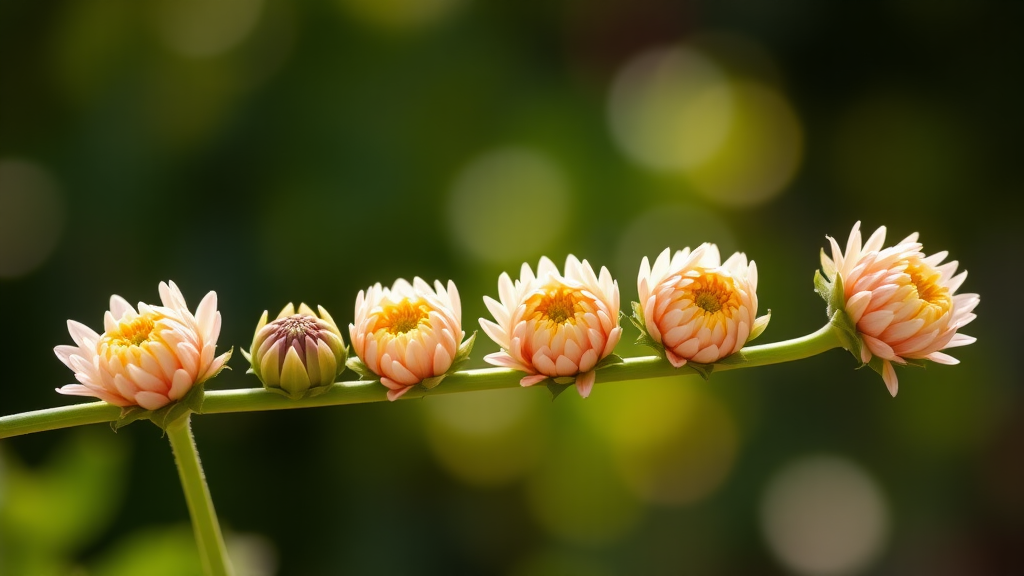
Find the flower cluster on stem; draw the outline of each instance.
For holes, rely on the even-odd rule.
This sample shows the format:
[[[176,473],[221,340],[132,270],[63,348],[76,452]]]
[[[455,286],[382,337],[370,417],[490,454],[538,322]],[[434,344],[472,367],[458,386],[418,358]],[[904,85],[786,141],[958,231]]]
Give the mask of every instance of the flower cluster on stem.
[[[498,299],[483,297],[494,320],[480,318],[480,327],[501,349],[484,357],[489,364],[509,369],[454,372],[470,353],[475,335],[464,338],[459,293],[454,283],[397,280],[389,289],[376,284],[358,294],[349,334],[356,357],[349,359],[340,331],[326,310],[288,304],[272,322],[264,310],[246,358],[265,388],[288,399],[259,391],[222,391],[211,412],[337,404],[379,400],[382,384],[389,400],[397,400],[418,385],[428,392],[449,376],[465,389],[574,383],[582,398],[591,394],[598,370],[615,365],[609,380],[659,376],[688,365],[706,377],[712,364],[723,369],[771,364],[805,358],[842,345],[880,374],[893,397],[899,388],[894,366],[930,360],[945,365],[959,362],[943,350],[975,342],[958,331],[974,319],[979,295],[955,293],[967,277],[944,252],[926,256],[916,233],[887,248],[883,226],[863,242],[857,222],[843,251],[830,236],[831,256],[821,253],[822,272],[815,275],[815,288],[827,301],[829,324],[810,335],[769,345],[745,346],[765,329],[770,315],[757,316],[757,264],[738,251],[723,262],[716,245],[707,243],[673,253],[666,248],[651,265],[646,256],[640,264],[632,320],[641,333],[640,341],[656,348],[664,356],[623,360],[612,354],[621,337],[619,287],[608,271],[569,254],[562,273],[550,259],[541,257],[536,273],[524,262],[518,281],[503,272],[498,280]],[[62,394],[92,396],[125,410],[119,418],[103,403],[41,412],[36,416],[0,417],[0,437],[94,421],[131,422],[140,411],[166,430],[171,440],[207,572],[230,573],[220,530],[190,432],[188,415],[204,406],[203,383],[223,369],[231,353],[214,355],[221,326],[216,293],[207,293],[193,315],[176,285],[172,282],[159,284],[161,305],[131,305],[117,294],[111,297],[102,335],[71,319],[67,322],[74,345],[56,346],[55,353],[79,381],[57,389]],[[334,383],[347,366],[361,375],[363,381]]]

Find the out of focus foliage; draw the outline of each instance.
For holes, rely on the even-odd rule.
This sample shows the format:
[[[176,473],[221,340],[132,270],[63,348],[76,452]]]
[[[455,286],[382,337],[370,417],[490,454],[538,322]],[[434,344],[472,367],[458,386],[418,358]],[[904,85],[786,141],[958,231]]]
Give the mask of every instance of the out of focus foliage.
[[[158,281],[175,279],[193,306],[207,290],[217,290],[224,321],[221,346],[247,347],[260,314],[293,300],[322,305],[347,326],[359,288],[414,276],[458,283],[467,329],[486,313],[481,296],[496,295],[497,275],[546,254],[560,263],[569,252],[612,270],[626,303],[633,298],[640,257],[705,241],[748,254],[760,267],[759,300],[774,315],[759,344],[807,334],[825,323],[824,308],[810,283],[827,233],[844,241],[854,221],[888,226],[893,242],[918,230],[929,253],[947,249],[971,273],[963,290],[982,294],[978,320],[964,330],[979,342],[955,352],[962,365],[902,371],[898,398],[839,351],[794,364],[694,378],[597,386],[587,401],[567,393],[552,404],[543,389],[478,393],[364,406],[195,418],[195,435],[233,555],[253,574],[971,574],[1024,572],[1024,435],[1019,348],[1021,217],[1020,133],[1024,133],[1024,4],[1012,2],[667,2],[485,2],[465,0],[187,0],[0,3],[0,317],[4,322],[2,415],[71,403],[52,391],[73,378],[50,350],[69,341],[67,317],[100,329],[109,294],[155,302]],[[0,442],[0,574],[191,574],[198,567],[168,442],[145,422],[113,433],[104,427],[37,434]],[[239,354],[209,389],[259,385]],[[628,326],[619,355],[645,355]],[[477,368],[494,343],[479,340],[470,365]]]

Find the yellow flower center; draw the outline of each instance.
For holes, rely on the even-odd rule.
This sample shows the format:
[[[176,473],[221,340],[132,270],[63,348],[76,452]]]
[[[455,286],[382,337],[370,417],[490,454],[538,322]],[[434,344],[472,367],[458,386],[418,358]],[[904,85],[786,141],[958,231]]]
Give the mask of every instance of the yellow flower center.
[[[525,317],[551,322],[555,324],[571,323],[575,324],[577,314],[583,312],[579,302],[583,297],[579,292],[561,285],[553,285],[546,288],[541,292],[532,296],[527,300]]]
[[[383,329],[392,334],[402,334],[417,328],[419,324],[426,321],[429,316],[430,307],[425,301],[418,299],[414,301],[405,300],[384,308],[373,331]]]
[[[732,317],[734,311],[739,308],[739,299],[733,287],[731,278],[714,274],[704,274],[688,285],[685,289],[696,306],[703,310],[706,316],[715,316]]]
[[[719,311],[722,307],[722,295],[717,292],[709,290],[700,290],[695,297],[695,302],[697,306],[709,313],[713,313]]]
[[[935,313],[944,314],[952,308],[952,299],[947,288],[940,283],[941,275],[938,271],[922,262],[914,261],[907,265],[906,272],[910,277],[910,281],[915,287],[919,298],[935,308]]]
[[[138,316],[130,322],[126,322],[120,323],[115,331],[104,334],[103,342],[114,347],[121,347],[138,346],[150,340],[154,329],[155,323],[158,318],[151,314]]]

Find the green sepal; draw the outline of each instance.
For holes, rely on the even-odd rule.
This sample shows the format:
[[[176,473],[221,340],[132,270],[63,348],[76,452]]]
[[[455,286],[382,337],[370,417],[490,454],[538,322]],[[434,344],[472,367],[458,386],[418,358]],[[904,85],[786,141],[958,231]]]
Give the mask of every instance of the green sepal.
[[[836,272],[834,281],[830,282],[816,269],[814,279],[815,290],[827,303],[826,313],[842,347],[849,351],[855,358],[857,362],[863,366],[861,356],[863,343],[854,323],[846,312],[846,306],[844,286],[842,276]],[[881,365],[875,370],[880,373]]]
[[[664,359],[666,357],[664,346],[653,339],[647,331],[642,308],[638,302],[634,301],[631,304],[633,314],[629,317],[620,311],[620,316],[628,320],[639,332],[635,344],[646,346],[655,350],[657,354]]]
[[[691,361],[687,361],[683,367],[689,367],[706,381],[709,381],[712,372],[714,368],[714,364],[704,364]]]
[[[298,394],[293,394],[278,386],[266,386],[264,383],[264,389],[268,391],[288,398],[294,400],[313,397],[320,395],[331,389],[332,384],[320,386],[312,386],[306,390]],[[344,360],[344,366],[348,366],[348,362],[352,359],[349,357],[350,352],[347,345],[342,349],[342,353]],[[247,372],[259,376],[251,367]]]
[[[576,377],[574,376],[565,376],[561,377],[548,377],[537,384],[543,383],[552,396],[552,401],[553,401],[575,383]]]
[[[926,368],[927,364],[925,360],[921,359],[911,358],[903,358],[906,366],[918,368]]]
[[[884,378],[884,360],[877,356],[872,356],[872,357],[867,364],[863,364],[862,367],[867,366],[876,373]]]
[[[314,397],[325,393],[331,389],[333,385],[322,386],[314,387],[310,388],[302,397]]]
[[[596,364],[592,370],[600,370],[612,366],[625,363],[624,362],[623,358],[613,353],[602,359]]]
[[[200,383],[193,386],[191,390],[178,402],[171,404],[153,412],[150,420],[160,428],[166,431],[167,426],[178,419],[186,416],[191,413],[201,413],[204,397],[204,383]]]
[[[469,337],[465,339],[458,349],[449,370],[446,371],[445,375],[450,375],[456,371],[466,362],[470,359],[470,355],[474,346],[477,335],[477,331],[474,331]]]
[[[441,381],[445,379],[448,373],[437,376],[428,378],[421,381],[419,385],[428,390],[432,389],[439,385]]]
[[[830,303],[832,288],[832,284],[822,275],[820,270],[816,270],[814,276],[814,291],[822,297],[826,304]]]
[[[295,400],[301,398],[305,395],[301,394],[294,396],[287,391],[281,388],[277,387],[270,387],[264,386],[264,390]]]
[[[181,399],[156,410],[147,410],[139,406],[123,407],[118,419],[110,424],[114,432],[138,420],[147,419],[163,430],[173,422],[192,413],[201,413],[204,396],[204,383],[197,383]]]
[[[883,373],[884,365],[884,360],[877,356],[873,356],[866,365],[862,365],[870,368],[880,376],[884,377]],[[926,368],[927,364],[924,360],[920,359],[905,358],[905,363],[901,364],[896,362],[892,363],[897,366],[907,366],[917,368]]]
[[[570,387],[570,384],[561,384],[557,383],[554,379],[548,378],[550,379],[545,380],[547,389],[551,393],[553,401]]]
[[[863,363],[861,358],[862,344],[860,337],[852,321],[844,310],[838,310],[832,316],[830,321],[839,339],[842,346],[849,351],[854,356],[858,363]]]
[[[345,363],[346,367],[359,375],[361,381],[379,381],[380,377],[368,368],[361,360],[358,356],[349,356]]]
[[[117,420],[110,423],[112,430],[116,432],[120,429],[136,421],[136,420],[148,418],[148,416],[151,412],[137,405],[133,406],[122,407],[121,412]]]
[[[257,364],[253,363],[251,354],[246,349],[239,349],[244,358],[249,362],[250,366],[246,371],[246,374],[255,374],[259,378],[261,378],[256,370],[256,365]]]
[[[842,276],[837,274],[831,286],[832,290],[827,305],[827,313],[830,318],[834,317],[835,313],[843,311],[845,315],[846,305],[844,283]]]

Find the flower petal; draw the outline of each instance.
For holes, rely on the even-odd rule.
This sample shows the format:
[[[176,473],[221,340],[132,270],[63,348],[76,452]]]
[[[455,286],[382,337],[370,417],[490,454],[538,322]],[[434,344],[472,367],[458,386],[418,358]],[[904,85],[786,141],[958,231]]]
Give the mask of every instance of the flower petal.
[[[575,383],[579,394],[582,398],[587,398],[590,394],[595,383],[596,373],[595,371],[591,371],[580,374],[577,378]]]

